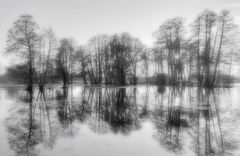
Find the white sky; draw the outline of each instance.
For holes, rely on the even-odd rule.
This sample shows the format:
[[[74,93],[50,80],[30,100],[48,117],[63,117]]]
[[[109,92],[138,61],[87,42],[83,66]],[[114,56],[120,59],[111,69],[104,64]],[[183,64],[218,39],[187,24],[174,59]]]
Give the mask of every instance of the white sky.
[[[4,71],[4,66],[8,65],[11,60],[2,55],[6,46],[7,32],[11,27],[14,21],[22,14],[29,14],[33,15],[35,20],[41,28],[48,27],[52,27],[58,38],[59,37],[72,37],[80,44],[85,44],[88,40],[88,39],[94,35],[102,33],[109,33],[107,34],[122,32],[129,32],[134,36],[140,38],[142,42],[148,45],[152,45],[153,41],[152,34],[162,22],[168,18],[179,16],[185,17],[188,23],[192,21],[203,9],[208,8],[219,12],[221,9],[229,9],[234,17],[236,23],[240,24],[240,0],[0,0],[0,73]]]

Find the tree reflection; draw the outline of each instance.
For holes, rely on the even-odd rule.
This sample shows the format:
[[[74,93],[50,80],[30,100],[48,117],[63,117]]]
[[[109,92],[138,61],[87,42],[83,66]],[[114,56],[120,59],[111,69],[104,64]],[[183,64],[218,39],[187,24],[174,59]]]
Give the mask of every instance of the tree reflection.
[[[75,92],[73,88],[69,87],[28,91],[24,97],[21,95],[18,104],[7,121],[7,126],[9,135],[8,139],[12,149],[16,152],[16,155],[39,155],[42,148],[53,148],[58,136],[73,137],[76,132],[73,127],[79,124],[86,124],[91,130],[100,135],[108,133],[117,134],[128,135],[141,128],[142,123],[147,120],[152,122],[155,126],[154,139],[170,152],[178,154],[188,150],[195,152],[197,156],[223,155],[228,154],[237,147],[235,140],[226,133],[227,129],[224,125],[221,114],[219,95],[219,90],[214,90],[199,88],[168,87],[166,88],[155,87],[155,94],[152,94],[152,87],[146,86],[141,94],[137,87],[80,87],[79,92]],[[137,100],[140,95],[143,100]],[[152,102],[158,102],[154,106]]]
[[[67,127],[72,124],[73,118],[72,111],[71,106],[72,106],[71,104],[72,100],[70,99],[68,99],[68,89],[70,88],[66,87],[63,87],[62,92],[58,90],[56,92],[57,107],[57,111],[59,119],[60,123],[61,121],[62,126]]]
[[[170,151],[176,153],[180,153],[186,150],[190,150],[186,147],[186,143],[191,140],[191,142],[194,148],[194,152],[199,156],[219,155],[223,155],[227,152],[230,153],[232,149],[228,147],[234,147],[233,142],[227,142],[223,136],[222,123],[218,106],[219,102],[216,95],[214,90],[199,88],[188,88],[187,90],[181,89],[171,88],[171,89],[166,98],[162,96],[160,101],[167,101],[167,103],[164,107],[162,102],[160,102],[160,107],[154,110],[153,115],[155,125],[156,123],[157,132],[154,136],[159,142],[163,146]],[[190,106],[182,106],[185,97],[183,97],[186,92]]]
[[[19,114],[17,114],[12,118],[8,119],[8,130],[10,135],[9,136],[9,142],[13,150],[16,151],[16,155],[30,155],[32,156],[37,155],[37,151],[36,151],[35,147],[41,140],[40,131],[39,133],[38,125],[35,123],[34,116],[33,93],[33,89],[32,91],[28,91],[26,98],[28,101],[28,108],[22,108],[21,110],[17,110]]]
[[[140,128],[140,122],[138,119],[136,100],[136,88],[130,91],[127,91],[126,88],[98,88],[84,87],[81,93],[80,97],[80,101],[73,102],[75,101],[73,99],[69,100],[68,97],[69,95],[68,90],[63,91],[63,95],[59,91],[57,92],[58,114],[60,122],[65,126],[71,123],[76,119],[82,123],[88,123],[92,130],[98,133],[117,133],[119,132],[123,134],[129,134],[132,130]]]
[[[150,113],[148,106],[149,100],[149,86],[146,86],[145,93],[145,98],[143,108],[142,106],[141,112],[139,116],[141,117],[139,118],[145,119],[149,117]]]
[[[114,133],[116,133],[120,132],[124,134],[128,134],[133,130],[140,128],[140,124],[138,119],[136,103],[132,103],[136,101],[136,100],[131,98],[135,97],[137,96],[131,95],[135,93],[136,92],[127,93],[126,88],[122,88],[118,89],[114,89],[113,91],[109,90],[106,90],[106,93],[103,102],[104,100],[105,105],[103,109],[103,114],[104,114],[102,118],[108,123],[111,129]]]
[[[180,133],[181,129],[188,127],[188,123],[186,119],[185,120],[186,113],[183,108],[182,110],[181,103],[182,94],[184,90],[181,88],[172,88],[174,89],[168,91],[168,98],[167,96],[165,100],[161,94],[161,99],[160,108],[156,109],[155,110],[153,114],[154,121],[156,125],[157,129],[157,132],[156,137],[160,144],[170,151],[176,152],[177,153],[181,151],[183,147],[182,148],[183,145]],[[163,106],[163,101],[167,101],[167,106]]]
[[[127,92],[126,88],[84,88],[81,96],[82,98],[80,105],[74,107],[75,117],[82,122],[88,122],[92,130],[98,133],[116,133],[129,134],[132,130],[140,128],[140,123],[138,119],[136,100],[136,91]]]
[[[7,124],[9,135],[8,139],[12,149],[15,151],[16,155],[28,155],[30,156],[39,155],[40,151],[38,144],[42,144],[46,148],[52,148],[55,142],[55,141],[59,127],[56,123],[56,121],[53,115],[53,111],[50,105],[51,105],[50,98],[52,93],[46,92],[46,88],[45,90],[38,90],[35,92],[32,90],[26,92],[26,96],[21,100],[19,102],[18,106],[14,110],[10,117],[7,119]],[[48,97],[45,97],[47,93]],[[47,99],[50,102],[46,102]]]
[[[88,89],[85,87],[84,87],[82,92],[81,93],[81,99],[78,103],[80,104],[73,105],[73,110],[76,118],[82,123],[83,123],[89,118],[90,118],[92,110],[91,105],[94,93],[94,90],[92,89]]]

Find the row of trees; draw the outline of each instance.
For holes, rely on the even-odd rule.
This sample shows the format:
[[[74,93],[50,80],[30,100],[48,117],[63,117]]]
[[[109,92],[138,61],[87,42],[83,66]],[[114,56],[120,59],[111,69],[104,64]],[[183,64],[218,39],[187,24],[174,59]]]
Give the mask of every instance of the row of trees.
[[[39,29],[38,25],[33,21],[33,17],[29,15],[23,15],[14,23],[13,27],[9,32],[7,44],[7,53],[15,53],[20,57],[24,67],[24,72],[26,75],[28,86],[30,89],[35,82],[42,88],[46,83],[54,83],[57,77],[62,79],[64,86],[65,86],[72,81],[74,73],[80,73],[85,83],[98,84],[104,83],[109,84],[117,84],[124,85],[128,83],[132,83],[136,84],[137,64],[139,57],[143,51],[144,47],[142,43],[137,39],[126,33],[119,34],[108,36],[110,35],[99,35],[90,39],[88,45],[77,47],[73,39],[63,39],[58,42],[52,30],[50,29],[45,30],[41,33],[38,33]]]
[[[199,14],[191,25],[191,30],[190,37],[186,38],[186,29],[184,26],[184,18],[176,18],[170,19],[163,23],[155,33],[156,40],[155,55],[155,61],[161,72],[167,72],[169,77],[169,84],[179,84],[188,81],[192,78],[195,78],[199,86],[206,86],[210,87],[216,85],[219,75],[230,74],[233,60],[234,55],[236,55],[236,41],[234,41],[235,35],[237,30],[229,11],[224,10],[218,15],[214,12],[210,10],[205,10]],[[162,69],[167,66],[166,70]]]
[[[62,80],[64,86],[73,82],[74,75],[80,75],[86,85],[87,83],[94,84],[116,84],[121,85],[132,84],[136,84],[138,76],[142,75],[146,77],[146,81],[149,81],[148,76],[155,76],[171,85],[181,85],[187,82],[195,82],[200,86],[212,86],[216,85],[221,75],[226,74],[230,74],[231,68],[236,54],[231,40],[233,37],[232,33],[237,33],[229,12],[225,10],[218,15],[214,12],[209,10],[205,10],[197,16],[191,27],[191,32],[187,33],[183,18],[176,18],[170,19],[161,24],[158,29],[154,34],[156,41],[154,47],[150,48],[146,46],[138,39],[133,37],[129,34],[125,33],[110,35],[97,35],[91,38],[87,44],[83,46],[77,46],[73,39],[61,39],[59,42],[50,28],[39,32],[39,26],[34,21],[32,16],[28,15],[23,15],[13,24],[13,28],[9,31],[7,43],[7,53],[16,53],[21,59],[22,63],[21,67],[26,78],[29,90],[36,82],[42,89],[46,83],[55,83],[58,78]]]
[[[124,85],[128,83],[136,83],[136,76],[138,57],[139,53],[141,53],[143,49],[143,44],[137,39],[132,37],[126,33],[118,34],[110,36],[106,35],[99,35],[95,36],[89,40],[89,42],[86,46],[79,49],[76,54],[76,58],[81,70],[81,74],[86,84],[88,79],[91,84],[99,84],[103,83],[110,84],[117,84]]]

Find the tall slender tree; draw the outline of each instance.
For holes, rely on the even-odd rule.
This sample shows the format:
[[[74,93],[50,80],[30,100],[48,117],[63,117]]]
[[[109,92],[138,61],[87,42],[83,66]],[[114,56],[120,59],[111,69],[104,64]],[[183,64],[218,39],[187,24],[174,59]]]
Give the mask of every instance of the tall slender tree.
[[[28,65],[28,90],[32,90],[33,85],[34,81],[34,62],[36,49],[37,39],[38,41],[38,36],[36,32],[38,28],[38,26],[31,15],[21,15],[18,20],[14,22],[13,27],[9,30],[7,44],[7,52],[10,53],[17,53],[19,57],[24,58],[24,61],[26,61]]]

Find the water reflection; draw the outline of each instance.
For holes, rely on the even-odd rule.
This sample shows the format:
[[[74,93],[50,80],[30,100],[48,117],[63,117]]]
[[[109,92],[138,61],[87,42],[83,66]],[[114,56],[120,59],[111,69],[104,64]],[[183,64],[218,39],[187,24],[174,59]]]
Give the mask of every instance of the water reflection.
[[[16,114],[12,114],[12,117],[8,119],[8,129],[9,135],[8,139],[12,149],[15,150],[18,155],[37,155],[37,153],[35,150],[35,146],[42,140],[40,130],[37,123],[36,123],[34,119],[35,115],[34,108],[36,105],[33,104],[33,90],[32,92],[28,92],[26,97],[22,99],[23,102],[28,104],[28,106],[24,108],[21,108],[17,110]]]
[[[225,111],[219,107],[224,104],[221,100],[222,95],[229,93],[229,90],[225,90],[221,89],[213,90],[198,88],[178,88],[152,87],[148,86],[119,88],[83,87],[79,86],[75,87],[62,88],[58,87],[49,89],[37,90],[23,94],[16,92],[8,91],[8,93],[17,97],[16,101],[17,105],[10,112],[10,114],[6,121],[6,125],[8,133],[8,141],[12,150],[18,155],[41,155],[42,151],[52,150],[56,142],[59,138],[75,138],[79,132],[76,125],[83,124],[87,124],[90,129],[95,133],[99,135],[110,134],[128,136],[141,129],[144,122],[150,121],[153,125],[154,133],[152,139],[170,153],[186,155],[183,153],[189,151],[198,156],[221,155],[227,155],[234,154],[238,148],[239,140],[231,135],[228,130],[228,125],[234,124],[226,114],[229,111]],[[233,117],[239,120],[236,116]]]
[[[156,136],[161,145],[165,147],[170,151],[177,153],[180,153],[185,145],[187,138],[191,139],[191,143],[197,156],[204,155],[224,155],[226,151],[232,150],[227,146],[235,146],[230,142],[224,142],[223,138],[222,129],[219,110],[218,105],[216,101],[216,95],[214,90],[204,90],[200,88],[195,89],[190,89],[186,90],[181,88],[173,88],[169,93],[167,97],[168,105],[164,110],[161,101],[160,108],[155,110],[154,115],[155,122],[157,130]],[[188,92],[189,104],[197,103],[196,108],[192,109],[187,109],[182,106],[183,102],[182,100],[185,92]],[[162,102],[163,98],[162,96],[161,100]]]

